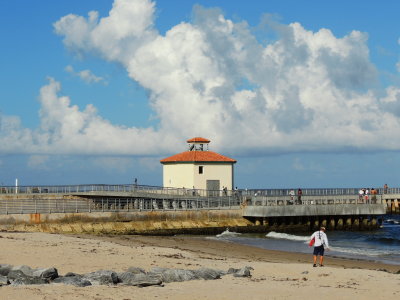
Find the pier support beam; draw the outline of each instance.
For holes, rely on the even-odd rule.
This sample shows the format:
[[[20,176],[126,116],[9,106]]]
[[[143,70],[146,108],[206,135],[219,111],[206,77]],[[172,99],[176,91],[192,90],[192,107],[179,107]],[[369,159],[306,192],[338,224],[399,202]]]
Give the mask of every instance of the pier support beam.
[[[361,227],[361,229],[366,230],[370,229],[369,228],[369,222],[368,218],[364,217],[362,220]]]
[[[352,224],[352,229],[354,229],[358,230],[360,227],[360,223],[358,218],[354,218],[353,225]]]
[[[343,228],[343,218],[339,218],[336,225],[336,229],[338,230],[342,230]]]
[[[347,229],[351,229],[352,227],[352,219],[351,217],[347,217],[346,220],[345,228]]]
[[[370,227],[371,225],[371,229],[376,228],[378,228],[378,223],[376,218],[372,218],[371,220]]]
[[[335,230],[335,224],[336,226],[335,222],[336,223],[334,218],[332,218],[330,219],[329,228],[331,230]]]
[[[318,219],[314,221],[313,230],[318,230],[319,228],[319,220]]]

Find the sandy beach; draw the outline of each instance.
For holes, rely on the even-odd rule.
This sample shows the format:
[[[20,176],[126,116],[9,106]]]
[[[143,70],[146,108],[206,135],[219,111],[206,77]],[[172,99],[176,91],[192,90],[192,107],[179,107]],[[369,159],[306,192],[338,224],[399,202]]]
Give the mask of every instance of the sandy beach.
[[[124,271],[131,267],[140,267],[148,271],[154,267],[189,269],[197,269],[204,267],[225,270],[247,266],[254,268],[251,278],[239,278],[227,275],[217,280],[206,281],[201,280],[167,283],[162,287],[156,286],[142,288],[129,286],[100,286],[76,287],[59,284],[20,286],[0,286],[0,299],[114,299],[304,299],[397,299],[400,295],[400,274],[395,274],[400,270],[400,266],[382,264],[365,261],[334,258],[327,255],[324,267],[313,268],[310,255],[267,250],[209,239],[194,237],[106,236],[87,235],[83,236],[39,233],[22,233],[0,232],[0,264],[27,265],[33,268],[46,267],[56,267],[61,276],[68,272],[85,273],[100,270]]]

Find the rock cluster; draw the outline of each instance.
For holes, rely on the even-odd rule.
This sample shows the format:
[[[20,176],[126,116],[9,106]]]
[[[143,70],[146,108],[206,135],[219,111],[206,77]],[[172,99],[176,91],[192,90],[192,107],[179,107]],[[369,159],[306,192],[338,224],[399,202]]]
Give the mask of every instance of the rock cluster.
[[[177,282],[202,279],[205,280],[213,280],[218,279],[227,274],[232,274],[236,277],[251,277],[250,271],[254,269],[247,266],[240,269],[231,268],[227,271],[223,271],[209,268],[201,268],[197,270],[174,269],[162,268],[156,267],[147,272],[143,269],[135,267],[130,267],[124,272],[116,272],[108,270],[101,270],[85,274],[68,273],[63,276],[59,276],[57,269],[53,267],[47,268],[33,269],[26,265],[16,266],[5,264],[0,264],[0,286],[7,285],[55,284],[66,284],[81,287],[93,285],[121,285],[138,286],[142,287],[156,285],[164,285],[162,283]]]

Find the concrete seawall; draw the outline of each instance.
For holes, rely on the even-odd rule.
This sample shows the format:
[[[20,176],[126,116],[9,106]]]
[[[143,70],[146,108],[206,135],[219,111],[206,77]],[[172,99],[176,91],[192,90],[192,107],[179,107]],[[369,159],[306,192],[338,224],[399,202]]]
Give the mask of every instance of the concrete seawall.
[[[61,233],[124,234],[157,234],[161,235],[182,234],[189,233],[193,234],[197,233],[201,234],[208,233],[212,234],[219,233],[228,227],[240,232],[257,231],[257,226],[252,226],[253,223],[243,218],[241,210],[204,210],[200,211],[178,211],[158,212],[154,211],[144,212],[132,212],[124,213],[120,212],[78,213],[66,214],[62,213],[54,214],[22,214],[0,215],[0,230],[7,231],[42,232]]]

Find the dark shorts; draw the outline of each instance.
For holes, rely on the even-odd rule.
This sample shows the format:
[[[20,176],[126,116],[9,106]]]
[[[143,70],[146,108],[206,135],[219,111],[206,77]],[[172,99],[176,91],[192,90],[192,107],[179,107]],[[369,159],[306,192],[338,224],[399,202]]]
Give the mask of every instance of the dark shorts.
[[[321,246],[315,247],[314,248],[313,255],[317,255],[316,256],[318,255],[323,256],[324,254],[324,247],[322,244]]]

